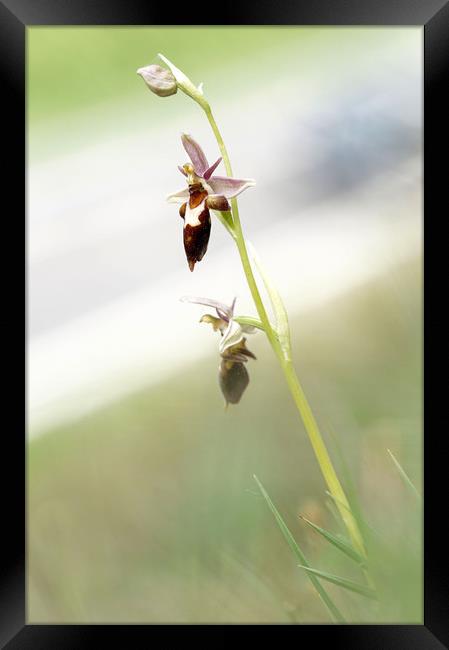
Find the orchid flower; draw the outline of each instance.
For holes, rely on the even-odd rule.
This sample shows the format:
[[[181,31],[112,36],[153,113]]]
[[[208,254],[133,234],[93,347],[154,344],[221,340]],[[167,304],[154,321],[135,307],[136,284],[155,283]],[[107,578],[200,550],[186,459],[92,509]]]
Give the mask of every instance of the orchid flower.
[[[253,333],[255,328],[249,325],[241,325],[234,318],[235,297],[230,307],[229,306],[209,298],[185,297],[181,301],[209,306],[215,309],[217,316],[206,314],[201,317],[200,322],[210,323],[215,331],[219,331],[222,337],[219,344],[219,351],[221,358],[219,369],[219,384],[226,402],[235,404],[239,402],[249,382],[249,376],[244,364],[251,358],[256,359],[255,355],[246,347],[246,338],[243,333]]]
[[[186,178],[188,187],[169,195],[167,201],[181,204],[179,212],[184,221],[184,246],[189,267],[192,272],[196,263],[203,258],[207,250],[211,227],[210,209],[225,212],[231,210],[228,200],[236,196],[248,188],[255,185],[255,181],[248,179],[238,179],[225,176],[212,175],[223,158],[219,158],[210,166],[201,147],[190,135],[182,134],[181,140],[191,162],[177,167]]]

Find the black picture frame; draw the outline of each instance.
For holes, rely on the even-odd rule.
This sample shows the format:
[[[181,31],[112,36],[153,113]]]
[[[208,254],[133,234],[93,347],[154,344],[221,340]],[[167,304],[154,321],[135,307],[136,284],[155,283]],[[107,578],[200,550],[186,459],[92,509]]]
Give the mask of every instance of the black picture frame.
[[[176,24],[265,25],[343,25],[422,26],[424,34],[424,156],[425,272],[425,437],[425,526],[424,625],[334,625],[282,626],[282,632],[293,632],[301,641],[310,636],[310,642],[321,644],[329,640],[337,647],[372,650],[433,649],[449,647],[449,582],[445,559],[447,545],[444,527],[447,504],[445,485],[446,456],[440,452],[447,421],[444,411],[447,382],[429,372],[431,360],[446,367],[444,351],[447,347],[446,323],[441,314],[442,297],[435,288],[445,272],[444,240],[439,231],[447,217],[448,162],[439,163],[439,149],[447,156],[447,119],[449,108],[447,99],[449,48],[449,3],[444,0],[329,0],[270,2],[262,0],[236,4],[223,0],[214,18],[211,5],[198,4],[192,21],[192,2],[175,8],[142,0],[0,0],[0,59],[2,99],[5,170],[3,176],[4,199],[8,196],[10,207],[4,207],[4,242],[17,241],[19,251],[23,250],[26,197],[24,181],[26,173],[25,92],[25,29],[34,25],[169,25],[176,16]],[[123,648],[148,647],[158,625],[27,625],[25,618],[25,444],[20,406],[4,408],[13,414],[13,424],[4,432],[2,469],[3,489],[3,552],[0,579],[0,646],[10,650],[97,647],[111,639]],[[8,318],[6,338],[17,342],[8,380],[14,376],[23,331],[20,323],[10,324]],[[4,301],[8,314],[13,312],[13,298],[19,295],[8,279]],[[4,277],[22,279],[23,269],[19,254],[13,271],[8,261]],[[170,636],[164,631],[165,644],[170,645]],[[242,633],[251,626],[237,626]],[[5,481],[6,466],[12,470]]]

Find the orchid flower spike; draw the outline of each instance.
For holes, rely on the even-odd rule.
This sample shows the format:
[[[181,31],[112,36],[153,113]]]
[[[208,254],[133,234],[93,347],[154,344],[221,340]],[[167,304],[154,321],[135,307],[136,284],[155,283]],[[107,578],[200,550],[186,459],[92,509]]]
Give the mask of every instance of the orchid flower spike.
[[[181,140],[191,162],[178,167],[180,171],[186,178],[188,187],[169,195],[167,201],[181,204],[179,211],[181,217],[184,221],[184,247],[189,267],[192,272],[196,263],[203,258],[207,250],[211,227],[210,210],[225,212],[231,210],[228,200],[236,196],[248,188],[255,185],[255,181],[250,179],[239,179],[213,174],[223,158],[219,158],[210,166],[201,147],[190,135],[182,134]]]
[[[219,384],[227,405],[230,403],[235,404],[239,402],[249,383],[249,375],[244,364],[248,362],[248,358],[256,359],[255,355],[246,347],[246,338],[243,333],[253,333],[255,328],[248,325],[240,325],[234,318],[234,310],[236,299],[228,306],[212,299],[184,296],[181,301],[204,305],[214,308],[217,316],[206,314],[201,317],[200,322],[205,322],[212,325],[214,331],[219,331],[221,335],[219,346],[219,351],[221,359],[219,367]]]

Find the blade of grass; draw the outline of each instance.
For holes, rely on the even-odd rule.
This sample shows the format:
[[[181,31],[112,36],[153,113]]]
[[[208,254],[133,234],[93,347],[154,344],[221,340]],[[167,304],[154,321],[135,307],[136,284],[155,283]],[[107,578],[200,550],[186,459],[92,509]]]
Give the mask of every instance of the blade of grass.
[[[365,537],[369,538],[367,534],[368,530],[378,538],[380,538],[379,534],[369,525],[359,512],[358,515],[358,524],[365,533]],[[367,583],[370,586],[368,587],[375,595],[375,585],[368,569],[367,563],[365,561],[361,566],[364,575]],[[332,499],[335,504],[338,504],[338,499],[332,495],[329,491],[326,491],[326,494]],[[368,545],[371,546],[371,544]]]
[[[335,503],[331,498],[325,499],[325,505],[327,509],[333,518],[340,531],[344,531],[344,523],[340,517],[339,512]]]
[[[327,428],[331,437],[335,450],[340,462],[342,475],[344,482],[345,490],[350,508],[354,516],[360,527],[363,525],[362,511],[358,497],[358,493],[350,470],[337,436],[332,426],[330,424]]]
[[[343,588],[357,593],[371,599],[377,599],[374,591],[368,587],[344,578],[315,569],[305,565],[297,565],[308,572]]]
[[[364,558],[352,547],[350,543],[345,540],[340,538],[328,531],[315,524],[300,514],[300,518],[304,521],[327,540],[350,558],[362,566],[365,566]]]
[[[268,494],[256,475],[253,475],[256,482],[269,508],[273,514],[280,529],[285,539],[296,556],[304,566],[309,567],[308,563],[302,551],[270,498]],[[345,619],[317,578],[313,575],[309,573],[309,578],[324,603],[328,609],[333,619],[339,622],[345,622]]]
[[[337,505],[339,504],[349,512],[350,511],[349,507],[345,504],[339,499],[333,495],[327,490],[325,492]]]
[[[406,486],[410,489],[420,504],[422,499],[420,494],[398,461],[393,454],[390,449],[387,448],[387,451],[391,458],[397,470]]]
[[[365,530],[368,531],[380,539],[380,535],[366,520],[361,514],[358,514],[360,526]],[[332,500],[332,502],[336,504],[339,503],[343,506],[342,502],[331,494],[327,489],[325,492],[328,497]],[[344,507],[349,510],[345,505]]]

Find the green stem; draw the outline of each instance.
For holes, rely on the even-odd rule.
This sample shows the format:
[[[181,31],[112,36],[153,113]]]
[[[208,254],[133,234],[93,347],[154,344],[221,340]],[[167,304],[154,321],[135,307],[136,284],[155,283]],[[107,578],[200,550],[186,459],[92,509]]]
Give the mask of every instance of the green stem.
[[[289,388],[303,422],[324,478],[331,493],[334,497],[355,549],[362,555],[366,556],[363,539],[356,521],[352,513],[347,499],[333,466],[317,424],[302,388],[291,360],[290,349],[287,354],[281,347],[276,333],[271,324],[261,297],[252,269],[241,225],[237,202],[234,197],[231,202],[235,239],[245,274],[260,320],[275,354],[279,360]],[[213,116],[209,103],[201,103],[216,138],[228,176],[232,176],[232,170],[230,160],[223,139]]]
[[[345,524],[355,549],[365,558],[366,554],[362,536],[357,523],[351,510],[346,496],[334,468],[310,406],[302,388],[291,360],[281,360],[282,367],[291,393],[302,419],[323,475],[331,493],[336,499],[336,503],[342,518]]]

